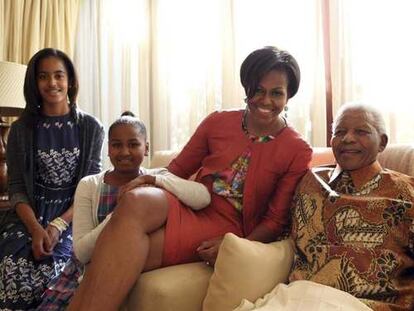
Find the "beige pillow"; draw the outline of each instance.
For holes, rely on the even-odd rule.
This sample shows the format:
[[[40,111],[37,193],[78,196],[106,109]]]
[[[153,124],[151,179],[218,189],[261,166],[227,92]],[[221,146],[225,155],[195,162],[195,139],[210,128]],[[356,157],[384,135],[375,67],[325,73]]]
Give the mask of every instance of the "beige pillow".
[[[218,255],[214,269],[214,272],[210,280],[206,296],[203,303],[203,311],[223,311],[232,310],[238,306],[243,299],[254,301],[269,292],[279,283],[287,281],[288,276],[293,260],[293,251],[291,239],[267,244],[258,242],[251,241],[238,237],[230,232],[225,236]]]

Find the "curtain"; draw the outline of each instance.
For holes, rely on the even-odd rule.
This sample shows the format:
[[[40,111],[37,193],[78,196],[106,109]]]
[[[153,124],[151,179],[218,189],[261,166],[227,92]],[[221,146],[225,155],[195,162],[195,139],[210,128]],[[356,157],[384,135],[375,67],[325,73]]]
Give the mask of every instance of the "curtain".
[[[122,12],[119,8],[119,0],[95,1],[82,1],[81,6],[74,61],[80,76],[80,105],[98,117],[107,125],[116,119],[124,110],[130,110],[147,123],[149,122],[149,95],[150,91],[149,80],[150,71],[148,32],[149,7],[147,1],[132,0],[122,1]],[[146,37],[145,41],[140,37]]]
[[[5,29],[5,16],[4,11],[5,13],[5,7],[4,9],[5,2],[2,0],[0,2],[0,60],[5,60],[4,54],[4,50],[5,42],[4,43],[5,32],[4,27]]]
[[[324,75],[319,6],[306,0],[289,1],[275,0],[242,1],[222,0],[197,1],[181,0],[166,0],[108,1],[83,1],[81,5],[76,43],[75,62],[81,77],[80,105],[100,118],[107,128],[124,110],[131,110],[146,123],[149,130],[152,151],[181,148],[187,141],[201,120],[214,110],[244,107],[244,92],[240,84],[239,71],[241,63],[250,52],[266,45],[274,45],[289,51],[298,59],[302,72],[302,81],[299,93],[289,103],[288,119],[313,145],[324,145],[325,86],[321,81]]]
[[[79,4],[79,0],[0,0],[0,60],[8,61],[26,64],[33,54],[44,47],[52,47],[57,48],[65,52],[71,57],[73,56],[74,46],[74,39],[76,32],[77,19]]]
[[[239,108],[244,106],[243,100],[245,95],[240,83],[239,70],[241,63],[250,52],[266,45],[272,45],[289,50],[297,59],[302,69],[302,79],[301,92],[289,102],[288,120],[307,138],[317,144],[323,143],[323,139],[318,142],[318,131],[324,130],[323,117],[324,105],[317,105],[317,101],[324,102],[325,88],[323,84],[315,84],[323,74],[323,59],[320,55],[321,45],[319,34],[320,17],[313,3],[306,1],[293,1],[259,0],[254,2],[221,0],[213,1],[177,1],[159,0],[153,2],[155,15],[152,35],[156,37],[152,62],[154,66],[153,91],[153,137],[156,150],[181,148],[204,116],[217,109]],[[277,14],[278,18],[274,18],[276,12],[283,12],[287,14]],[[296,19],[290,18],[295,13]],[[312,111],[312,119],[308,118]],[[164,118],[159,117],[164,114]]]
[[[414,2],[407,0],[367,0],[363,1],[351,0],[344,1],[334,0],[330,2],[330,23],[332,31],[331,38],[335,38],[331,43],[331,59],[335,60],[330,69],[332,74],[333,86],[333,107],[334,113],[344,102],[355,101],[363,102],[376,106],[382,111],[385,118],[390,143],[414,143],[414,123],[412,119],[414,101],[411,93],[412,83],[412,73],[414,69],[414,45],[411,38],[414,27],[414,21],[411,16],[414,11]]]
[[[414,7],[410,0],[346,0],[294,0],[290,1],[276,0],[212,0],[206,1],[172,0],[89,0],[0,0],[0,59],[24,63],[38,50],[47,46],[59,48],[74,58],[81,80],[79,106],[101,119],[106,127],[125,110],[131,110],[147,124],[152,151],[181,148],[204,117],[216,109],[243,108],[244,93],[239,80],[240,64],[250,51],[266,45],[275,45],[291,52],[298,60],[302,73],[302,81],[299,93],[289,102],[288,121],[314,146],[326,145],[327,94],[332,94],[333,114],[344,103],[350,101],[362,101],[376,105],[384,112],[391,142],[412,142],[414,125],[410,118],[412,109],[410,74],[414,66],[414,47],[409,40],[414,23],[410,15]],[[329,19],[324,21],[323,4],[328,4]],[[329,42],[329,69],[326,65],[326,42]],[[324,84],[326,70],[331,78],[331,85]],[[322,27],[328,25],[329,33],[324,33]]]
[[[150,24],[149,18],[151,13],[148,1],[136,0],[108,0],[104,1],[91,0],[89,1],[81,1],[74,61],[79,74],[80,86],[78,101],[80,107],[97,117],[102,121],[106,129],[123,111],[130,110],[147,125],[148,135],[151,135],[150,119],[151,109],[150,102],[151,87],[150,74],[151,64],[149,28]],[[104,156],[105,167],[110,163]],[[104,145],[104,154],[108,153],[105,145]]]
[[[124,110],[131,110],[147,124],[152,151],[181,148],[189,138],[201,120],[214,110],[244,107],[244,93],[239,81],[239,70],[241,63],[250,52],[266,45],[273,45],[291,52],[298,61],[302,74],[301,86],[297,95],[289,101],[288,121],[314,146],[325,146],[327,142],[328,113],[335,114],[341,104],[358,100],[379,106],[385,115],[391,142],[411,142],[414,123],[409,120],[410,97],[409,74],[414,67],[413,46],[408,44],[409,32],[413,27],[409,14],[412,10],[410,1],[370,0],[363,1],[349,0],[255,0],[211,0],[207,1],[171,0],[82,1],[76,43],[75,61],[81,74],[81,88],[80,105],[101,119],[107,128]],[[325,82],[327,72],[330,79],[329,83]]]

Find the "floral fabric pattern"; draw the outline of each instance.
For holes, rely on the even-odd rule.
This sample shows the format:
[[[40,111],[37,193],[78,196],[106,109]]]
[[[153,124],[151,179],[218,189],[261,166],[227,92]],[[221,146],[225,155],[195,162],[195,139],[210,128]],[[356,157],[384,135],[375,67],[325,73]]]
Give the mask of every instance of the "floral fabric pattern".
[[[244,182],[246,177],[251,156],[251,152],[250,148],[247,148],[238,159],[235,160],[231,167],[221,172],[219,172],[214,175],[213,192],[224,197],[241,213],[243,206],[243,194]],[[242,129],[252,142],[257,143],[265,143],[274,139],[273,135],[258,136],[250,134],[247,129],[245,115],[243,116]]]
[[[243,192],[244,182],[247,172],[249,162],[251,154],[249,149],[234,162],[231,168],[224,171],[215,175],[215,179],[213,185],[213,190],[215,193],[224,197],[239,211],[241,212],[243,204]]]
[[[36,126],[34,151],[35,169],[34,197],[35,203],[32,207],[39,223],[45,228],[54,219],[60,216],[71,206],[76,185],[80,152],[79,129],[73,122],[72,118],[69,114],[64,116],[54,117],[43,117]],[[35,260],[32,253],[32,239],[26,228],[15,213],[11,213],[0,230],[0,310],[29,310],[36,307],[46,286],[51,279],[60,274],[66,262],[71,258],[72,250],[72,230],[71,226],[63,232],[58,243],[53,250],[53,254],[40,261]]]

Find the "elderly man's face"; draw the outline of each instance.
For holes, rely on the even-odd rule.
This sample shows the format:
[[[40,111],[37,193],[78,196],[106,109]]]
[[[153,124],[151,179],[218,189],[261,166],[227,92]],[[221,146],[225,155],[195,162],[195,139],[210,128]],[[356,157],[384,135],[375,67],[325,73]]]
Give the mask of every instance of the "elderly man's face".
[[[380,135],[374,126],[371,116],[363,111],[355,110],[346,110],[343,114],[338,117],[338,121],[331,140],[332,149],[337,162],[343,170],[355,170],[369,165],[375,161],[379,152],[383,151],[387,143],[387,138],[385,134]]]

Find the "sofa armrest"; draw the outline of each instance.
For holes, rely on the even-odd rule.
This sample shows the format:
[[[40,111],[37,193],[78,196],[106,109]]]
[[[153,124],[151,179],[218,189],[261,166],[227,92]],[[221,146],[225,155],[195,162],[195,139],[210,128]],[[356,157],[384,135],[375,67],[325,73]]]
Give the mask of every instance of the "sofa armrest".
[[[213,269],[204,263],[198,262],[167,267],[143,273],[137,283],[130,292],[126,307],[127,311],[151,311],[155,310],[172,311],[178,310],[183,311],[194,311],[201,310],[204,297],[205,297]]]
[[[328,165],[335,164],[336,162],[331,148],[329,147],[313,147],[313,152],[310,167],[314,167],[322,165]]]
[[[178,155],[179,151],[169,150],[163,150],[159,151],[156,151],[151,158],[150,164],[150,168],[154,168],[165,167]]]
[[[382,166],[386,168],[400,172],[414,177],[414,144],[389,144],[384,151],[379,154],[378,159]]]

